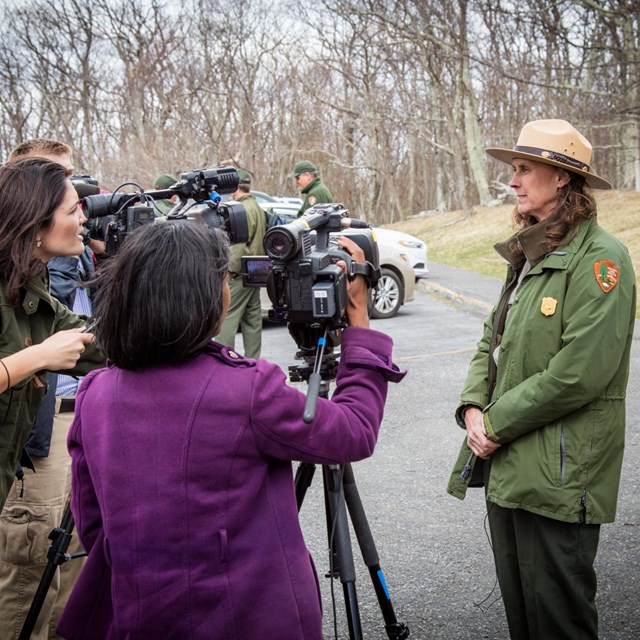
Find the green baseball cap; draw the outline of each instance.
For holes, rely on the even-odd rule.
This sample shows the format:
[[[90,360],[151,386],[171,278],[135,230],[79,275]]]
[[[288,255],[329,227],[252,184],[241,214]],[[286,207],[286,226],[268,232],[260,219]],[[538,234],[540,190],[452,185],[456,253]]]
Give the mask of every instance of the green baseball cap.
[[[178,179],[170,174],[162,174],[156,178],[155,182],[155,186],[161,189],[165,189],[170,187],[178,181]]]
[[[292,171],[287,177],[288,179],[296,177],[301,174],[307,172],[318,172],[317,168],[312,162],[308,161],[301,161],[296,163]]]
[[[241,169],[237,169],[238,176],[239,180],[239,184],[250,184],[251,182],[251,176],[249,172],[245,170]]]

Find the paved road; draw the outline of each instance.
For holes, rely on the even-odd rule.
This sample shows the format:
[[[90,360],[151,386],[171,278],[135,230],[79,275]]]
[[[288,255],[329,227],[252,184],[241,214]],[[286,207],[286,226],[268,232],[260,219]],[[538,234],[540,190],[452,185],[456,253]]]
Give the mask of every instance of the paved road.
[[[481,491],[472,491],[463,503],[444,492],[450,471],[463,434],[453,423],[452,413],[487,310],[498,294],[500,281],[430,263],[430,278],[419,285],[415,301],[406,305],[395,319],[374,321],[373,327],[393,336],[395,360],[410,372],[400,385],[391,385],[379,443],[373,458],[353,465],[355,475],[398,617],[410,625],[411,637],[420,640],[507,639],[508,635],[495,578],[484,520],[485,512]],[[640,331],[636,332],[629,394],[627,444],[617,522],[603,527],[597,565],[599,576],[600,639],[605,640],[640,638],[640,475],[640,395],[637,391],[640,374]],[[318,471],[304,501],[301,516],[303,529],[320,574],[328,568],[322,487]],[[356,548],[357,588],[365,640],[388,638],[368,575]],[[266,326],[263,337],[263,355],[286,368],[294,362],[295,345],[283,326]],[[321,578],[325,616],[325,638],[334,638],[330,580]],[[338,638],[348,638],[341,585],[335,585]]]

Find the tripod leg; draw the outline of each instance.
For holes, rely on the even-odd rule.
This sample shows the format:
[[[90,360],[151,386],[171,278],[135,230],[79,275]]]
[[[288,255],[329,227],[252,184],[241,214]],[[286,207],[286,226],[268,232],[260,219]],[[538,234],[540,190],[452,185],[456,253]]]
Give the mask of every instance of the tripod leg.
[[[379,557],[357,488],[351,464],[344,465],[343,485],[345,501],[348,509],[364,562],[368,568],[385,623],[385,627],[388,637],[392,640],[401,640],[408,637],[410,632],[406,624],[397,620],[383,573],[379,564]]]
[[[49,535],[52,543],[47,555],[48,561],[20,633],[19,640],[29,640],[36,623],[52,581],[58,566],[67,561],[66,552],[70,543],[74,527],[74,522],[69,503],[67,503],[60,526],[52,531]]]
[[[341,467],[335,466],[323,466],[323,476],[333,524],[333,531],[330,535],[330,544],[332,556],[336,559],[340,580],[343,587],[350,640],[362,640],[362,631],[355,583],[356,579],[355,569],[342,484],[342,474]]]
[[[298,512],[300,511],[307,490],[311,484],[315,470],[315,465],[310,463],[301,462],[298,467],[295,474],[294,482],[296,499]]]

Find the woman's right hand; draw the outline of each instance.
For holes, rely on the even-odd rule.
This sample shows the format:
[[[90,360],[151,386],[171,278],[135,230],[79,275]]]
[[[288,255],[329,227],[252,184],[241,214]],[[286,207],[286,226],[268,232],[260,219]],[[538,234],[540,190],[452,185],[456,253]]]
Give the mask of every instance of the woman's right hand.
[[[346,314],[350,326],[369,327],[368,304],[369,300],[367,283],[363,275],[357,275],[351,281],[347,280],[347,286],[348,304],[346,308]],[[345,236],[340,236],[338,244],[341,248],[351,255],[351,258],[358,263],[365,263],[365,258],[364,253],[361,247],[352,240]],[[341,261],[337,262],[346,270],[346,264]]]
[[[41,369],[51,370],[55,371],[60,370],[70,369],[74,367],[85,349],[85,345],[93,341],[94,337],[93,333],[86,333],[80,328],[60,331],[33,347],[39,349],[43,362]]]

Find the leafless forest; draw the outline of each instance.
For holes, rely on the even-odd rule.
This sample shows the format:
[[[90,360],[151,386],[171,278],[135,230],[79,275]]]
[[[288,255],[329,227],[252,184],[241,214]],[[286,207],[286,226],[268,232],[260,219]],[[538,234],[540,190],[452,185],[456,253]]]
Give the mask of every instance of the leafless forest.
[[[486,159],[482,149],[491,144],[512,146],[524,121],[557,116],[569,120],[595,144],[595,170],[622,188],[640,189],[640,2],[636,0],[337,0],[186,0],[182,3],[141,0],[19,0],[3,3],[0,46],[0,153],[4,159],[14,144],[31,137],[56,137],[73,144],[77,171],[92,173],[109,190],[129,179],[151,188],[154,176],[164,171],[178,173],[231,158],[253,174],[255,188],[277,194],[294,194],[294,185],[285,178],[296,160],[309,159],[317,164],[336,199],[345,203],[353,214],[382,225],[422,211],[462,208],[467,212],[500,196],[508,168]]]

